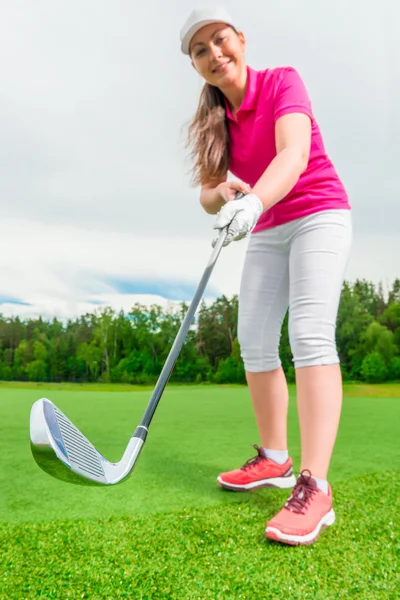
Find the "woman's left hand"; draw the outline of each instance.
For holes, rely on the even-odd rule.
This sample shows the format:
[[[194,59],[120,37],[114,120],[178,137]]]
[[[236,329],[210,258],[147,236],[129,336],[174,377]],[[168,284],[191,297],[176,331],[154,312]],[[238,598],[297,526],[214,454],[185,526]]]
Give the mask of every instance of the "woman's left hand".
[[[244,238],[255,226],[264,209],[262,202],[255,194],[251,193],[238,200],[232,200],[225,204],[218,213],[214,228],[220,231],[228,225],[228,232],[223,246],[227,245],[232,241],[236,241]],[[212,246],[215,246],[218,238],[213,240]]]

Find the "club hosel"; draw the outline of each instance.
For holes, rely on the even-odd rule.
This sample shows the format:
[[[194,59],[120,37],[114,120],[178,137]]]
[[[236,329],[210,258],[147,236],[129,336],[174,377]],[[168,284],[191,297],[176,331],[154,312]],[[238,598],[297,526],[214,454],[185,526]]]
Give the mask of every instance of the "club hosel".
[[[143,442],[145,442],[148,432],[147,428],[145,426],[139,425],[135,430],[133,436],[131,437],[136,438],[143,440]]]
[[[140,437],[136,437],[136,430],[135,433],[130,439],[120,462],[121,466],[122,466],[121,481],[130,476],[133,468],[135,464],[138,459],[142,449],[144,445],[144,440]]]

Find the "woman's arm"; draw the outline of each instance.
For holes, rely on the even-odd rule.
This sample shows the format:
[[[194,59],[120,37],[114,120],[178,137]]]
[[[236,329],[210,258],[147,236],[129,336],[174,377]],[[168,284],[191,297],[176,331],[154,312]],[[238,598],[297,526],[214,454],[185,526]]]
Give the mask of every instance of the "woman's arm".
[[[284,198],[296,184],[300,176],[305,170],[308,164],[311,142],[311,120],[308,115],[301,113],[289,113],[278,118],[275,125],[276,155],[251,191],[258,196],[266,210]]]
[[[201,189],[200,202],[205,211],[209,214],[216,214],[225,203],[225,201],[221,195],[218,186],[227,180],[227,174],[222,178],[208,183],[203,185]]]

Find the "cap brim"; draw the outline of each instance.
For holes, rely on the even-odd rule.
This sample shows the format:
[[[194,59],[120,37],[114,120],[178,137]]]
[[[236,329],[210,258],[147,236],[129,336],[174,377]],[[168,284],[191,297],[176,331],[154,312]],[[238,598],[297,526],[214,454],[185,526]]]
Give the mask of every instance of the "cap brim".
[[[194,35],[202,28],[207,25],[214,23],[225,23],[226,25],[233,26],[233,24],[223,20],[214,19],[210,20],[204,20],[197,23],[187,32],[183,39],[181,43],[181,49],[184,54],[189,55],[190,53],[190,43]]]

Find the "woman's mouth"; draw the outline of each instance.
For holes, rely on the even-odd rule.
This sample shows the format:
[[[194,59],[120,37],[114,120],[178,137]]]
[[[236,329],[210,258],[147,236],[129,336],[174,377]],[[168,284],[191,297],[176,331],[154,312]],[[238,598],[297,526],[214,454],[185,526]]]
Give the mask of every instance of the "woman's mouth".
[[[222,63],[213,69],[212,72],[217,74],[223,72],[227,70],[229,63],[230,65],[231,60],[229,60]]]

